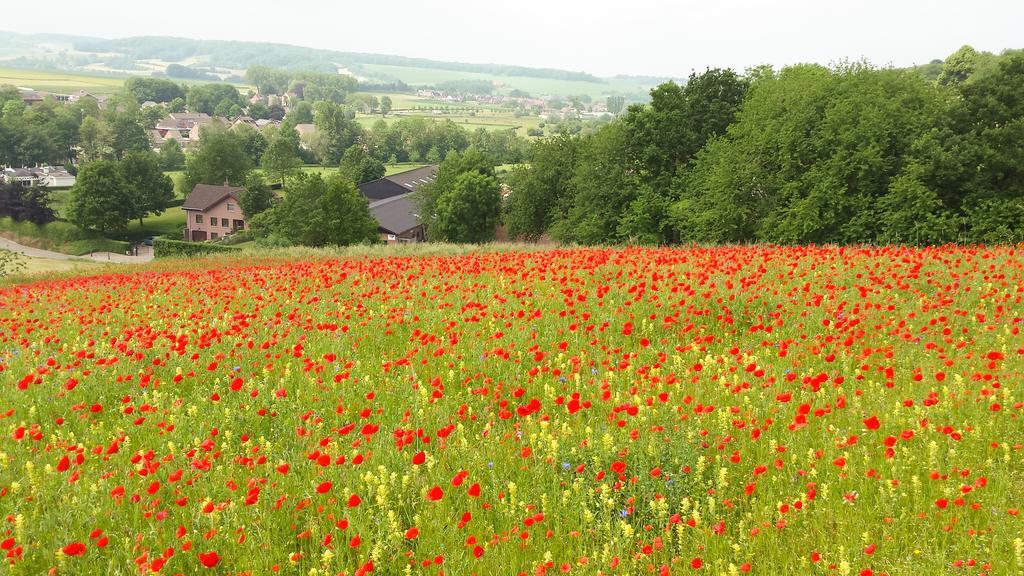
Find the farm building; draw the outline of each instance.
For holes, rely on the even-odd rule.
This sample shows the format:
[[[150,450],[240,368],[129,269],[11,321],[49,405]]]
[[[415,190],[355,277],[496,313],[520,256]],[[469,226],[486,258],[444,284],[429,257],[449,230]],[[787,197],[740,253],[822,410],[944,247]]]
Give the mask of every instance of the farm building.
[[[368,200],[371,215],[377,220],[380,239],[387,243],[410,242],[421,242],[425,240],[425,227],[416,212],[417,208],[411,196],[419,186],[433,181],[437,170],[437,165],[431,165],[371,181],[359,185],[359,190]]]

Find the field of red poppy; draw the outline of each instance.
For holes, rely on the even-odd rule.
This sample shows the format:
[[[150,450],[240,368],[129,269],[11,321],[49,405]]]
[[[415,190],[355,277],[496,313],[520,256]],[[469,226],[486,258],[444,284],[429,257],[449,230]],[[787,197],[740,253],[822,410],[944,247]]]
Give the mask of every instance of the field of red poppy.
[[[1021,574],[1024,570],[1024,287],[1024,250],[1016,248],[724,248],[589,250],[428,257],[360,258],[248,266],[199,261],[191,268],[38,282],[0,289],[0,555],[7,574],[419,574],[430,575],[581,574]]]

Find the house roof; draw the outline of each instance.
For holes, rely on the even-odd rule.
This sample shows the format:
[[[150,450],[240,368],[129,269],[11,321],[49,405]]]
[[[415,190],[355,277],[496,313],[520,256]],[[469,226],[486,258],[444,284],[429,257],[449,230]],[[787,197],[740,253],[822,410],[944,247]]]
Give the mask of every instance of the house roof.
[[[301,123],[295,125],[295,129],[299,134],[300,136],[311,135],[316,132],[316,128],[314,124],[310,123]]]
[[[414,190],[419,185],[433,182],[438,166],[434,165],[429,165],[420,168],[407,171],[386,177],[389,180],[400,185],[404,186],[410,190]]]
[[[358,188],[371,202],[402,195],[416,190],[418,186],[433,181],[437,170],[437,165],[430,165],[360,184]]]
[[[197,184],[189,194],[181,207],[186,210],[194,210],[205,211],[215,206],[229,196],[237,199],[237,194],[245,189],[241,187],[222,186],[203,184]]]
[[[212,117],[205,113],[197,113],[175,112],[168,115],[172,120],[193,121],[197,121],[210,120]]]
[[[40,92],[35,90],[29,89],[21,89],[20,92],[20,96],[22,100],[26,102],[31,101],[41,101],[45,99],[44,95]]]
[[[162,119],[155,124],[155,129],[162,130],[189,130],[198,125],[203,125],[213,123],[215,119],[205,114],[195,114],[177,115],[172,113],[166,118]]]
[[[417,209],[411,197],[411,192],[402,195],[371,202],[369,206],[370,212],[377,221],[379,228],[382,232],[399,235],[420,226],[421,222],[415,213]]]

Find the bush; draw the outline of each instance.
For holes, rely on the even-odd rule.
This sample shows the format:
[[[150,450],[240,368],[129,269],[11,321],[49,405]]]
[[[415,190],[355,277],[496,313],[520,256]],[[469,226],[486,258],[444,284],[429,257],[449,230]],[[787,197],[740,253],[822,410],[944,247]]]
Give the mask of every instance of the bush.
[[[230,246],[197,242],[189,242],[160,238],[156,238],[154,242],[154,258],[183,257],[190,257],[221,253],[235,253],[240,249]]]
[[[219,244],[225,246],[230,246],[255,240],[255,236],[249,230],[244,230],[221,238]]]
[[[109,252],[117,254],[124,254],[132,247],[129,242],[101,238],[99,239],[87,239],[71,241],[62,245],[62,252],[74,255],[84,255],[96,252]]]

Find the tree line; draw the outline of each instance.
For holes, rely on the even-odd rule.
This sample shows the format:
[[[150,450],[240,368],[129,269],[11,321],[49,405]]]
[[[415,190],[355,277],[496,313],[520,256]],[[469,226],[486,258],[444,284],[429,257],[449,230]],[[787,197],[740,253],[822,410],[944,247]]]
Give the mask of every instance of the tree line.
[[[509,180],[512,192],[504,217],[512,236],[532,239],[546,234],[562,242],[586,244],[634,242],[655,244],[689,242],[872,243],[1017,242],[1024,236],[1024,53],[1006,53],[981,71],[966,58],[950,57],[937,81],[930,81],[914,70],[881,69],[859,61],[828,67],[812,65],[751,69],[744,74],[718,69],[692,75],[683,87],[670,82],[653,89],[650,105],[633,105],[618,119],[588,136],[557,136],[534,144],[528,164],[515,168]]]

